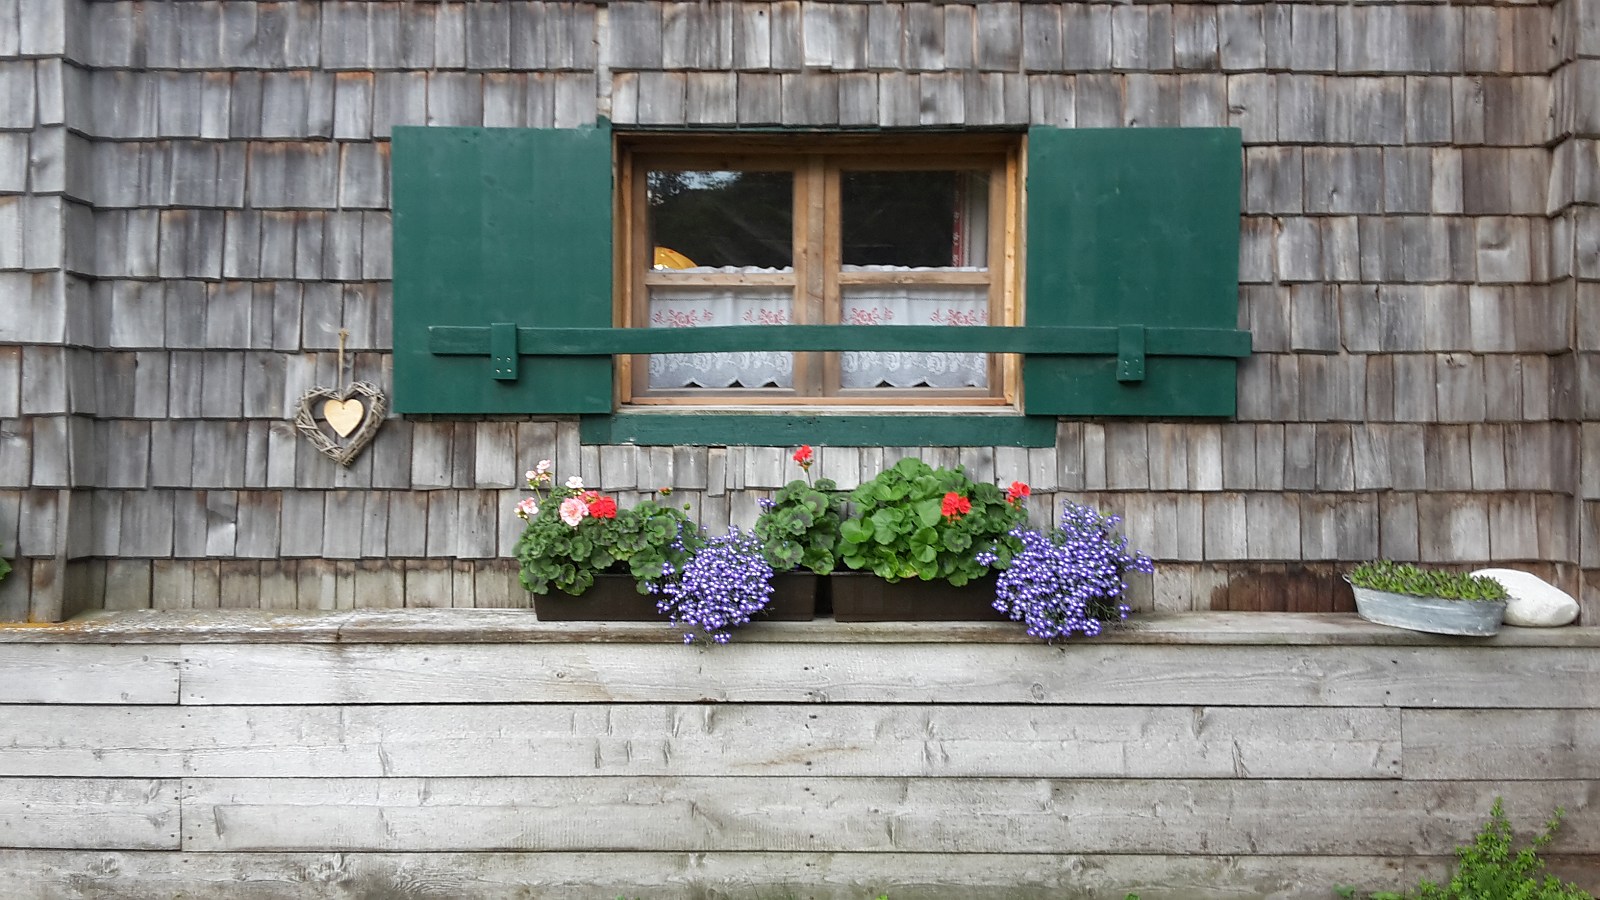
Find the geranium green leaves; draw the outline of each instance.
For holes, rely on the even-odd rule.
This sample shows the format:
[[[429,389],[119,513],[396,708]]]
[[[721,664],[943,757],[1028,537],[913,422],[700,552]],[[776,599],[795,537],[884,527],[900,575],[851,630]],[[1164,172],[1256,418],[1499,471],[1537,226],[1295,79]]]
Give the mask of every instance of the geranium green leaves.
[[[1006,534],[1027,519],[1023,507],[1007,502],[1000,487],[972,482],[961,467],[949,469],[931,467],[920,459],[907,457],[860,486],[850,496],[855,514],[841,525],[841,560],[851,569],[871,571],[891,582],[913,577],[925,580],[944,579],[957,586],[985,573],[989,567],[974,560],[975,550],[991,548],[997,559],[1009,561],[1016,540]],[[953,495],[959,502],[951,502],[951,515],[946,512],[947,499]]]
[[[873,528],[862,521],[852,519],[842,522],[840,528],[843,539],[847,542],[855,544],[865,543],[873,538]]]
[[[907,530],[908,524],[904,513],[897,509],[885,508],[874,511],[869,520],[874,527],[873,540],[879,544],[890,544],[897,540],[903,530]]]
[[[572,595],[580,595],[593,585],[595,575],[625,567],[639,584],[641,594],[647,590],[643,582],[660,577],[664,563],[682,561],[697,543],[697,532],[682,510],[647,500],[630,509],[617,510],[614,518],[585,516],[575,526],[562,521],[558,511],[561,501],[581,494],[581,488],[555,487],[520,535],[514,552],[519,561],[522,585],[535,594],[546,594],[553,588]]]
[[[762,502],[763,509],[754,526],[754,533],[764,545],[767,560],[774,570],[781,572],[804,568],[819,574],[826,574],[834,569],[842,536],[843,498],[837,491],[836,484],[828,479],[818,479],[814,485],[798,478],[777,491],[771,500]],[[870,539],[870,531],[861,540]]]

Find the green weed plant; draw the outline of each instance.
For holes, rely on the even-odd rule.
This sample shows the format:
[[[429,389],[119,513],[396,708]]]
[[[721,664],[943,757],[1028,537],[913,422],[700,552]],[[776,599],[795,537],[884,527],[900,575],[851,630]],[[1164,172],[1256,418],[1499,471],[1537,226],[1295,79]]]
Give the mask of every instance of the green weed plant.
[[[1399,893],[1383,891],[1368,895],[1371,900],[1594,900],[1593,896],[1575,885],[1564,883],[1546,871],[1546,864],[1539,854],[1553,839],[1563,817],[1563,810],[1558,808],[1529,846],[1516,851],[1511,826],[1504,813],[1501,800],[1497,798],[1491,810],[1490,817],[1471,843],[1456,849],[1457,865],[1451,878],[1441,885],[1424,879],[1414,892]],[[1357,897],[1355,888],[1339,887],[1334,890],[1341,898]]]

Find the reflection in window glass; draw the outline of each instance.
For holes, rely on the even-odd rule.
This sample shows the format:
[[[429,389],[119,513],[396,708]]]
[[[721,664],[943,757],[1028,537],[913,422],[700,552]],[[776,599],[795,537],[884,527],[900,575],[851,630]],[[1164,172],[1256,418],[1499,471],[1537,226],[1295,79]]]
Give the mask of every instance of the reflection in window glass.
[[[989,180],[985,171],[845,171],[841,177],[842,263],[849,266],[936,267],[986,268],[987,263]]]
[[[650,238],[654,247],[654,269],[680,269],[694,267],[737,267],[779,269],[792,266],[793,220],[793,175],[786,171],[695,171],[653,170],[647,173]]]

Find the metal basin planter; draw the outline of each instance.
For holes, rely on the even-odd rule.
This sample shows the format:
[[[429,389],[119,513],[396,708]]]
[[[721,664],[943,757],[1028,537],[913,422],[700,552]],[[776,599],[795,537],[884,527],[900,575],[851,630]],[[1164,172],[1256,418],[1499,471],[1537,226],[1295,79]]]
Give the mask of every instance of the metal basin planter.
[[[1480,637],[1493,636],[1501,629],[1507,601],[1456,600],[1400,594],[1352,586],[1358,613],[1362,618],[1375,623],[1427,633]]]

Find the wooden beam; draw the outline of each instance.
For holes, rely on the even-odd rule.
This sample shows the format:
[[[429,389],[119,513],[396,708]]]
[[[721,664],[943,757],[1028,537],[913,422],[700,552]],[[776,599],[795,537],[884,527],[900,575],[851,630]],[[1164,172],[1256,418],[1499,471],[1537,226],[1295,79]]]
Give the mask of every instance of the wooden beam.
[[[183,783],[183,849],[202,852],[328,850],[338,851],[573,850],[651,851],[976,852],[1049,853],[1067,846],[1084,853],[1365,854],[1443,855],[1477,830],[1496,797],[1506,797],[1514,827],[1529,828],[1560,804],[1569,809],[1560,840],[1566,853],[1600,854],[1600,822],[1591,781],[1523,782],[1510,791],[1503,781],[1449,783],[1318,780],[1233,780],[812,778],[771,777],[651,778],[597,776],[571,779],[398,778],[376,779],[185,779]]]
[[[100,900],[125,894],[133,884],[155,896],[220,896],[237,893],[245,883],[257,897],[300,897],[307,893],[307,873],[370,896],[405,897],[422,886],[443,896],[538,897],[542,900],[592,900],[596,897],[655,897],[723,892],[744,896],[805,896],[821,900],[858,900],[883,894],[939,900],[968,900],[975,896],[1122,896],[1130,891],[1148,897],[1193,897],[1216,893],[1244,896],[1320,896],[1333,884],[1358,884],[1370,890],[1413,888],[1420,876],[1440,879],[1454,861],[1452,857],[1066,854],[986,853],[940,857],[935,867],[923,853],[672,852],[276,853],[229,854],[158,852],[0,850],[0,866],[7,874],[9,888],[24,897],[46,896],[63,900]],[[1554,857],[1553,873],[1600,891],[1600,857]]]
[[[661,625],[652,644],[313,645],[192,645],[184,653],[181,703],[201,705],[310,703],[543,702],[819,702],[1150,705],[1481,707],[1587,708],[1593,704],[1592,685],[1600,675],[1600,655],[1589,649],[1374,647],[1289,647],[1074,644],[1068,652],[1043,645],[838,644],[821,653],[815,645],[735,643],[706,655],[687,655],[670,626]],[[873,673],[872,677],[833,678],[840,672]],[[1550,671],[1566,672],[1568,677],[1550,683]],[[1016,671],[1034,672],[1031,680],[1012,677]]]
[[[541,622],[521,610],[352,609],[290,613],[266,610],[153,610],[86,613],[70,622],[51,625],[0,625],[0,644],[457,644],[596,643],[657,644],[675,633],[664,624]],[[1600,647],[1600,628],[1543,629],[1506,627],[1495,638],[1464,640],[1375,625],[1344,613],[1236,613],[1203,611],[1144,614],[1106,632],[1090,645],[1353,647],[1429,647],[1454,653],[1513,648],[1554,649]],[[821,620],[809,623],[761,623],[738,634],[739,644],[1038,644],[1016,625],[1007,623],[843,623]],[[711,474],[707,484],[722,484],[722,476]]]
[[[129,780],[70,778],[0,778],[0,848],[31,848],[139,850],[179,850],[178,781]]]
[[[34,643],[0,643],[0,703],[101,704],[172,704],[177,702],[179,651],[172,647],[95,647],[66,644]],[[37,626],[0,626],[16,636],[34,635],[46,630]]]
[[[490,705],[61,707],[33,705],[7,710],[7,741],[0,749],[0,776],[129,778],[258,777],[370,778],[404,776],[459,777],[718,776],[722,775],[965,778],[1399,778],[1401,763],[1401,710],[1385,709],[895,705],[505,704]]]

